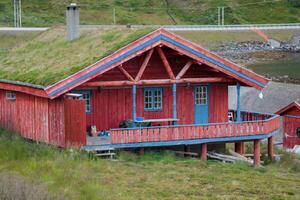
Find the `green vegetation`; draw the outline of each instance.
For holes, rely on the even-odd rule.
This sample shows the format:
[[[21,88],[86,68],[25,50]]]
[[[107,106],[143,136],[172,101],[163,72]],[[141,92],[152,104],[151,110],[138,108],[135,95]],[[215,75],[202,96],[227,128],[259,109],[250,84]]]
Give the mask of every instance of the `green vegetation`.
[[[204,161],[179,158],[170,153],[162,152],[146,152],[145,156],[141,157],[131,153],[122,152],[117,161],[103,160],[74,149],[61,150],[42,144],[30,143],[7,131],[0,130],[0,173],[7,172],[19,175],[36,184],[43,184],[51,193],[71,199],[197,199],[201,198],[226,199],[300,199],[300,175],[299,158],[289,154],[283,155],[283,161],[279,163],[272,163],[262,168],[254,168],[242,163],[228,164],[212,161]]]
[[[5,79],[21,81],[46,86],[50,85],[67,77],[97,61],[151,31],[153,29],[138,29],[116,28],[105,30],[101,29],[85,30],[81,30],[81,36],[79,39],[72,41],[67,40],[65,28],[62,26],[56,26],[47,31],[39,33],[6,34],[1,32],[0,37],[0,79]],[[222,32],[204,32],[175,32],[185,38],[212,50],[216,49],[222,44],[233,41],[238,41],[261,40],[261,38],[254,33],[249,31],[241,32],[226,32],[226,35]],[[267,33],[270,37],[284,41],[289,39],[296,32],[291,30],[283,30],[279,31],[268,31]]]
[[[21,81],[46,86],[53,84],[69,76],[119,49],[129,43],[143,36],[151,31],[151,29],[141,29],[137,30],[127,29],[113,29],[104,31],[99,30],[89,31],[82,31],[81,36],[79,39],[72,41],[68,41],[64,27],[59,26],[39,34],[34,37],[31,35],[23,38],[20,36],[23,41],[16,46],[16,40],[11,41],[7,40],[7,46],[13,47],[7,49],[1,53],[0,62],[0,78]],[[7,36],[2,39],[8,38],[14,36]]]
[[[99,1],[95,0],[79,0],[75,1],[81,6],[81,24],[113,24],[113,10],[115,9],[117,24],[217,24],[217,7],[221,6],[225,6],[225,24],[258,23],[292,23],[300,21],[300,15],[299,0],[293,0],[269,1],[264,2],[260,0],[234,0],[228,1],[216,0],[212,1],[200,0],[195,1],[193,0],[166,0],[162,1],[158,0],[103,0]],[[23,26],[48,26],[65,23],[65,7],[73,0],[53,0],[49,1],[43,0],[33,0],[29,1],[22,1]],[[11,0],[1,0],[0,5],[0,26],[13,26],[13,4]]]

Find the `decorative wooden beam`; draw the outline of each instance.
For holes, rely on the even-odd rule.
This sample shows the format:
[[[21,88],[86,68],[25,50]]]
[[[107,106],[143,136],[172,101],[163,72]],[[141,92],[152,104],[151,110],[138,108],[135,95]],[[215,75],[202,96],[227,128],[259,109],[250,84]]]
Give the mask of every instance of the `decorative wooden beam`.
[[[82,85],[82,86],[87,87],[106,87],[125,86],[131,86],[135,84],[138,85],[161,85],[177,83],[177,84],[184,83],[219,83],[230,82],[234,82],[234,80],[232,79],[227,78],[223,77],[208,77],[204,78],[187,78],[178,80],[174,79],[163,79],[145,80],[141,80],[137,82],[127,81],[102,81],[88,82]]]
[[[128,79],[129,80],[134,82],[135,81],[131,75],[120,65],[119,64],[118,68]]]
[[[177,73],[176,79],[179,80],[183,75],[184,77],[184,75],[193,63],[193,61],[188,61],[178,74]]]
[[[167,72],[170,78],[171,79],[175,79],[175,77],[170,65],[164,53],[160,47],[156,47],[157,50],[160,57]]]
[[[137,75],[136,76],[135,80],[136,82],[140,80],[146,68],[147,64],[148,64],[151,57],[153,53],[154,49],[150,49],[152,50],[149,50],[146,56],[146,57],[143,62]]]

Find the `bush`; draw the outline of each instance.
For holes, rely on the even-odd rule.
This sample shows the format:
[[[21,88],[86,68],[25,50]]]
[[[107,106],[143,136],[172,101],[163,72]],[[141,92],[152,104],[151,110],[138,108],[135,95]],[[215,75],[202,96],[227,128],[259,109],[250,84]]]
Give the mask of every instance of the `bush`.
[[[288,0],[289,3],[294,7],[300,8],[300,0]]]

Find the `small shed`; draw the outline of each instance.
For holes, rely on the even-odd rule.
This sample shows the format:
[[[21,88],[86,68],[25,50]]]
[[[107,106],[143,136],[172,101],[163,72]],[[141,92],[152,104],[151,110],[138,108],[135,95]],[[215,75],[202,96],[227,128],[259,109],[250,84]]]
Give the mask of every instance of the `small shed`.
[[[295,101],[286,106],[279,110],[276,114],[283,116],[283,144],[284,148],[292,148],[296,145],[300,145],[300,103],[296,101]]]

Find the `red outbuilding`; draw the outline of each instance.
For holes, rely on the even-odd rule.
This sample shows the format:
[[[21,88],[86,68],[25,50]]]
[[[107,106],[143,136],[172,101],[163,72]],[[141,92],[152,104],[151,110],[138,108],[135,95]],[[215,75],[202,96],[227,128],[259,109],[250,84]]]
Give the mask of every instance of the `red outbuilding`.
[[[283,116],[283,146],[286,148],[292,148],[296,145],[300,145],[300,106],[299,102],[295,101],[286,106],[277,112],[277,114]]]
[[[280,124],[279,116],[275,115],[240,110],[240,86],[253,87],[261,91],[269,81],[261,76],[213,53],[164,29],[159,29],[142,37],[93,64],[52,85],[45,87],[9,80],[0,80],[0,125],[20,133],[23,137],[64,147],[69,146],[80,146],[84,149],[93,151],[99,149],[111,148],[120,149],[153,147],[184,146],[201,145],[201,158],[206,160],[207,144],[228,142],[235,143],[237,153],[243,153],[244,142],[250,141],[254,142],[255,163],[259,165],[260,153],[260,140],[269,138],[270,156],[272,156],[272,137],[278,132]],[[231,84],[237,87],[237,109],[228,111],[228,88]],[[99,135],[94,137],[86,136],[91,129]]]

